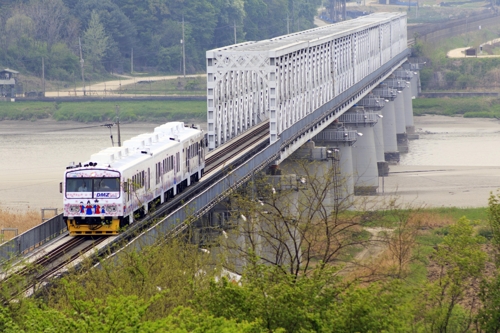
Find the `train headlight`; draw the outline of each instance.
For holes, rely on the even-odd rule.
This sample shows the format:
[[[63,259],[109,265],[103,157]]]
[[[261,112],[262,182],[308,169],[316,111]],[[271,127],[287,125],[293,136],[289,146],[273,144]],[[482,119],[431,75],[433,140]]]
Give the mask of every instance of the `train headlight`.
[[[106,209],[106,212],[110,214],[118,212],[117,211],[117,206],[115,205],[107,205],[105,209]]]
[[[78,205],[71,205],[69,208],[69,212],[71,215],[75,215],[79,213],[80,212],[80,208],[82,208]]]

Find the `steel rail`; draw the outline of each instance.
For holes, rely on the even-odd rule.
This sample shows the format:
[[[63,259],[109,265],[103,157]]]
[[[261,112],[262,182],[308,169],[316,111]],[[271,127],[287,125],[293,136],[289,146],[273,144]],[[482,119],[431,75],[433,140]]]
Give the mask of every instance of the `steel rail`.
[[[205,173],[209,173],[218,167],[225,164],[229,160],[233,157],[237,155],[242,151],[253,144],[258,141],[264,136],[269,134],[269,122],[267,121],[247,132],[241,135],[230,141],[219,149],[215,150],[212,154],[207,154],[206,162]]]

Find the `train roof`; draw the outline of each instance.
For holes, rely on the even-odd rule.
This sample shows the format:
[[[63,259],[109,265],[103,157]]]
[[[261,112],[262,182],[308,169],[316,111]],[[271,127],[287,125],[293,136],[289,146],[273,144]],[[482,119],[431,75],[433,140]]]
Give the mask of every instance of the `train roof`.
[[[134,164],[142,160],[146,159],[150,156],[165,150],[176,146],[181,142],[188,140],[193,140],[193,136],[203,132],[194,126],[190,127],[181,122],[169,122],[155,128],[153,132],[146,133],[135,136],[128,140],[124,141],[122,147],[109,147],[91,155],[90,159],[82,164],[84,166],[111,167],[114,169],[121,169],[130,164]]]

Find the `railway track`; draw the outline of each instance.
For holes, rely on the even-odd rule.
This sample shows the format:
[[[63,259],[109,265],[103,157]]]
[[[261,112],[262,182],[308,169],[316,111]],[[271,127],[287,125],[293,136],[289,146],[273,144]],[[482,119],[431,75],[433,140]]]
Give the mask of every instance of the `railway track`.
[[[20,293],[28,293],[34,286],[44,282],[48,278],[53,275],[62,268],[69,264],[81,256],[81,254],[87,252],[109,237],[98,237],[91,239],[84,237],[71,237],[67,236],[64,243],[37,259],[32,263],[25,265],[20,269],[4,275],[4,277],[1,281],[3,285],[12,286],[11,297],[13,298]],[[19,286],[19,279],[22,279],[21,286]]]
[[[250,130],[246,133],[237,137],[233,140],[230,141],[221,148],[207,155],[206,162],[205,173],[208,173],[223,165],[230,159],[238,154],[246,148],[258,141],[265,136],[269,136],[269,123],[270,122],[266,121],[261,124]]]

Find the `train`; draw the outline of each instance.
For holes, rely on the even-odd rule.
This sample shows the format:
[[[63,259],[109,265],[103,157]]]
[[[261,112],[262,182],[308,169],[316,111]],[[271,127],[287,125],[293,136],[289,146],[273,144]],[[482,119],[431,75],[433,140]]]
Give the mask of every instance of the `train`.
[[[194,183],[200,180],[204,173],[206,141],[204,132],[199,126],[187,125],[182,122],[169,122],[155,128],[153,132],[139,135],[125,141],[121,147],[110,147],[92,155],[89,160],[78,164],[73,162],[65,169],[63,182],[60,183],[60,191],[63,195],[63,217],[71,236],[116,235],[139,218],[149,212],[155,205],[164,203]]]

